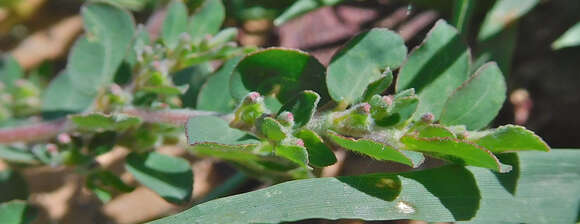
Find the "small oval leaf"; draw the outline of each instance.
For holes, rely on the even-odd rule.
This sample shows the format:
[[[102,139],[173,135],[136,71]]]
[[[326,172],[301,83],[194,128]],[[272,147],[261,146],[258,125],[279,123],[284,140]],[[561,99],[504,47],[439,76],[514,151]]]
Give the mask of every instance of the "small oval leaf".
[[[286,103],[303,90],[311,90],[320,94],[322,103],[328,101],[327,89],[324,82],[325,70],[318,60],[305,52],[291,49],[279,48],[270,48],[257,51],[246,56],[236,67],[232,75],[230,84],[232,95],[238,102],[251,91],[255,91],[265,96],[274,95],[282,104]]]
[[[468,79],[469,73],[470,53],[456,29],[442,20],[439,20],[429,32],[423,43],[414,49],[409,55],[406,61],[399,72],[396,84],[396,92],[401,92],[407,89],[414,88],[419,98],[419,103],[417,112],[414,116],[415,120],[419,119],[425,113],[430,112],[435,116],[435,120],[438,120],[443,109],[444,104],[453,91]]]
[[[387,160],[405,164],[409,166],[414,167],[414,165],[412,161],[400,151],[390,146],[367,139],[355,139],[342,136],[337,134],[333,132],[329,132],[328,137],[336,144],[346,149],[361,153],[375,159],[380,160]]]
[[[278,115],[285,111],[291,112],[293,116],[296,127],[301,127],[307,124],[310,120],[316,111],[317,105],[320,100],[320,96],[316,92],[307,90],[301,93],[292,99],[287,103],[279,110]]]
[[[226,145],[235,145],[256,144],[260,143],[254,137],[243,131],[229,127],[227,122],[220,118],[212,116],[197,116],[189,119],[186,125],[186,132],[189,145],[194,145],[202,143],[216,143]]]
[[[450,96],[446,103],[442,113],[440,122],[445,125],[464,125],[470,130],[476,130],[484,127],[490,123],[495,117],[503,105],[506,97],[506,85],[503,74],[497,65],[492,62],[484,65],[475,73],[471,79],[467,81]]]
[[[494,170],[499,172],[503,170],[499,161],[490,151],[482,147],[472,143],[460,140],[448,138],[423,138],[410,135],[406,135],[401,138],[401,142],[405,145],[407,150],[422,152],[431,154],[433,156],[451,161],[455,163],[482,167]]]
[[[193,174],[192,169],[188,161],[182,158],[168,156],[154,152],[150,152],[141,154],[132,153],[127,156],[125,166],[128,171],[141,183],[154,191],[167,201],[173,203],[185,203],[190,200],[193,188]]]
[[[491,152],[496,153],[533,150],[542,151],[550,151],[550,147],[538,136],[523,127],[514,125],[506,125],[495,129],[489,130],[488,134],[480,138],[471,141],[490,150]]]
[[[330,95],[337,102],[343,101],[348,104],[359,102],[370,84],[380,79],[383,71],[387,69],[392,70],[398,68],[405,58],[407,53],[407,49],[402,38],[394,32],[384,28],[376,28],[369,31],[361,33],[352,39],[340,50],[334,55],[328,67],[326,81]]]
[[[317,167],[322,167],[329,166],[337,162],[337,158],[329,147],[324,143],[323,139],[319,136],[313,131],[306,129],[301,129],[295,133],[295,137],[299,138],[303,141],[306,148],[308,152],[309,163]]]

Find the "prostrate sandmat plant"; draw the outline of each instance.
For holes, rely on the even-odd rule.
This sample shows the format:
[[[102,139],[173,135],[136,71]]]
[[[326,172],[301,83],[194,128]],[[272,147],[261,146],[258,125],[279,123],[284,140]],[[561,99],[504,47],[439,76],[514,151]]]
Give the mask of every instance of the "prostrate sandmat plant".
[[[580,153],[572,150],[551,150],[539,136],[521,126],[509,125],[488,129],[504,103],[507,91],[505,77],[496,63],[490,61],[474,69],[470,51],[455,28],[443,20],[438,20],[420,45],[410,52],[399,35],[389,29],[377,28],[358,34],[337,51],[327,68],[306,52],[283,48],[258,49],[238,46],[233,41],[237,33],[235,28],[220,29],[224,19],[224,7],[220,0],[206,0],[191,14],[182,2],[174,1],[169,5],[159,38],[153,41],[141,26],[136,26],[131,14],[118,7],[105,3],[87,3],[82,10],[86,34],[77,40],[69,55],[67,67],[44,89],[32,80],[24,80],[18,64],[8,56],[4,58],[1,69],[2,93],[11,96],[0,108],[0,158],[16,168],[25,165],[71,166],[86,177],[86,186],[105,202],[114,196],[134,189],[98,163],[95,158],[120,145],[132,151],[126,158],[125,167],[138,181],[172,203],[181,204],[190,202],[194,175],[188,160],[155,152],[162,145],[180,145],[198,156],[216,157],[229,162],[246,174],[269,183],[280,184],[256,191],[206,202],[181,213],[153,223],[274,223],[315,218],[381,220],[412,219],[431,221],[515,222],[571,223],[577,221],[580,198]],[[408,165],[409,172],[371,174],[351,177],[319,178],[321,169],[337,162],[334,151],[343,149],[368,156],[370,160],[389,161]],[[25,199],[24,184],[15,169],[0,172],[0,182],[13,192],[3,190],[0,219],[10,223],[26,222],[30,218],[26,203],[11,199]],[[421,168],[426,156],[446,161],[446,165],[429,169]],[[224,61],[219,69],[213,70],[210,61]],[[31,116],[42,116],[41,122],[25,118]]]

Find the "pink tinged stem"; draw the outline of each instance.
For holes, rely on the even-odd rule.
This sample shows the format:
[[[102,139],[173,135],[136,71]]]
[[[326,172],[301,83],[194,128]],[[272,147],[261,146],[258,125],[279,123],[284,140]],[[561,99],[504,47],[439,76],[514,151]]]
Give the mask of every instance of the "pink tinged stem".
[[[27,142],[46,139],[53,137],[61,133],[66,132],[71,128],[71,124],[65,119],[59,119],[57,120],[38,123],[16,127],[4,128],[0,128],[0,143]]]
[[[140,117],[143,121],[151,123],[168,123],[176,125],[184,125],[189,118],[197,116],[217,116],[221,114],[209,111],[185,110],[146,110],[134,108],[130,108],[123,110],[123,114],[131,115],[133,116]]]
[[[64,118],[57,120],[38,123],[16,127],[0,128],[0,143],[29,142],[43,140],[57,136],[62,133],[68,132],[74,130],[74,126],[70,120]],[[183,110],[147,110],[135,108],[127,108],[120,113],[138,117],[140,117],[144,122],[153,123],[167,123],[177,125],[184,125],[189,118],[197,116],[218,116],[223,119],[228,120],[232,119],[231,115],[225,115],[209,111]]]

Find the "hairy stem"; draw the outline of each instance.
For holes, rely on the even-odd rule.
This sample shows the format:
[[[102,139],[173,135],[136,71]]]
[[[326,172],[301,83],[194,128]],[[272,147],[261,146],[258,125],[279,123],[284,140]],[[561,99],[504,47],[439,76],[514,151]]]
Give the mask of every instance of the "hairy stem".
[[[56,120],[37,123],[13,127],[0,128],[0,144],[19,142],[30,142],[48,139],[57,136],[58,134],[71,131],[75,129],[74,124],[66,118]],[[176,125],[184,125],[190,117],[201,116],[218,116],[226,120],[231,120],[232,115],[225,115],[214,112],[183,109],[175,110],[147,110],[139,108],[126,108],[119,113],[138,117],[142,119],[143,121],[151,123],[166,123]]]
[[[24,142],[28,142],[40,140],[50,138],[55,136],[61,133],[71,130],[72,126],[70,121],[66,119],[59,119],[57,120],[51,121],[32,124],[19,126],[18,127],[0,128],[0,143]]]

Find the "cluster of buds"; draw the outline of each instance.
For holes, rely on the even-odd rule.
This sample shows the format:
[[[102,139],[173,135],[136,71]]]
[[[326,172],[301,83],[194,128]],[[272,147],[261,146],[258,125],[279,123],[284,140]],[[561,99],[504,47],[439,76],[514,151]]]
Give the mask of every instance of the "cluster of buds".
[[[25,117],[32,114],[36,114],[40,109],[41,104],[40,99],[40,91],[38,87],[34,84],[26,80],[17,80],[13,86],[5,86],[4,83],[0,83],[0,120],[8,119],[16,115]]]
[[[343,112],[335,112],[329,115],[330,128],[337,132],[342,134],[356,137],[360,137],[365,135],[371,132],[374,122],[371,116],[371,112],[372,106],[368,103],[362,103],[354,106],[349,109]]]
[[[269,141],[274,145],[294,145],[303,147],[305,142],[293,136],[294,124],[294,116],[291,112],[285,111],[274,117],[266,107],[262,96],[256,92],[250,92],[242,101],[242,102],[234,112],[234,118],[230,125],[230,126],[235,128],[253,132],[258,136]]]
[[[255,92],[250,92],[242,101],[235,110],[234,115],[234,119],[230,123],[231,127],[243,130],[250,131],[254,130],[254,127],[257,120],[265,114],[269,114],[270,112],[266,107],[264,103],[264,99],[259,93]]]

